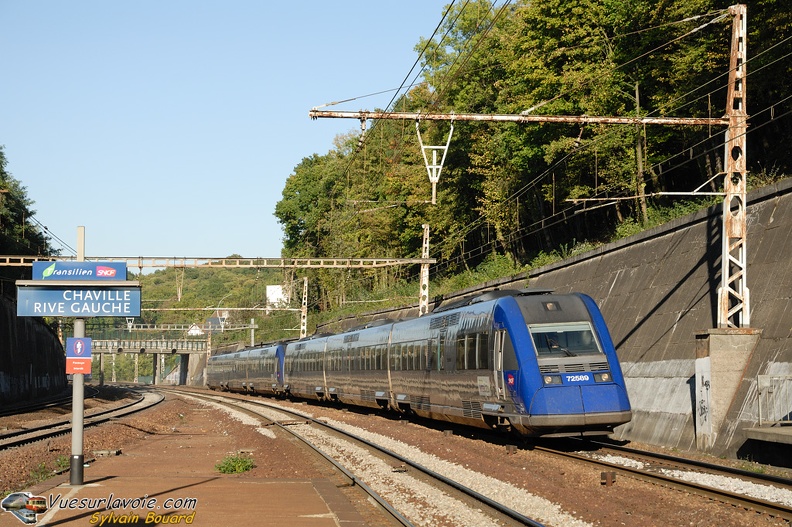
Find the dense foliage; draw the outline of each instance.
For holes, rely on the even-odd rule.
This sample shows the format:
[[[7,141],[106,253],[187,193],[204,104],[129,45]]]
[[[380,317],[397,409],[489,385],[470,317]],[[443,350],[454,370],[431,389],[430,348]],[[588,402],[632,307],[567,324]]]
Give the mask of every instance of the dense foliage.
[[[421,257],[423,223],[431,227],[431,256],[438,259],[432,279],[447,278],[478,265],[492,255],[504,255],[516,268],[609,240],[666,220],[675,212],[711,204],[715,198],[681,201],[657,193],[722,189],[723,128],[580,124],[525,124],[458,122],[438,187],[437,205],[430,205],[431,190],[413,123],[384,119],[371,124],[363,137],[353,134],[338,137],[330,153],[304,158],[289,178],[275,212],[284,229],[284,255],[298,257]],[[418,42],[424,80],[388,108],[394,111],[566,115],[707,117],[724,115],[732,23],[727,2],[714,0],[547,0],[543,2],[518,1],[497,5],[485,0],[453,4],[433,38]],[[792,158],[786,144],[792,130],[787,116],[792,68],[789,38],[792,16],[782,0],[752,2],[748,12],[748,111],[750,118],[748,157],[751,182],[763,183],[789,173]],[[353,291],[359,296],[374,287],[417,278],[417,267],[396,273],[315,273],[311,278],[321,307],[343,304]],[[420,122],[424,144],[445,144],[449,122]],[[621,198],[604,207],[602,202],[573,202],[582,198]]]
[[[9,255],[48,255],[55,254],[49,243],[49,238],[46,233],[31,221],[35,211],[30,209],[33,203],[27,196],[25,187],[6,170],[7,164],[4,148],[0,144],[0,254]],[[15,295],[15,283],[17,279],[30,278],[30,269],[22,267],[0,267],[0,292],[11,296]]]
[[[722,190],[723,130],[710,127],[626,126],[587,124],[519,124],[458,121],[437,188],[437,204],[431,204],[431,187],[413,122],[382,120],[369,124],[366,133],[339,135],[329,153],[306,156],[288,178],[275,212],[284,232],[283,257],[420,258],[424,223],[431,227],[430,256],[439,260],[432,268],[432,295],[455,290],[572,255],[716,202],[717,198],[682,199],[659,195],[665,191]],[[561,0],[496,2],[472,0],[444,7],[442,21],[433,37],[418,41],[422,80],[387,108],[392,111],[497,114],[708,117],[724,115],[732,22],[726,0]],[[137,277],[143,285],[143,315],[135,324],[203,324],[224,307],[232,307],[227,324],[239,327],[255,319],[257,342],[297,336],[303,277],[309,277],[309,333],[323,317],[416,302],[418,266],[364,270],[296,270],[284,276],[280,270],[168,269]],[[748,184],[761,185],[788,175],[792,164],[790,106],[792,85],[792,12],[784,0],[758,0],[748,5]],[[53,254],[46,232],[36,227],[24,188],[6,170],[5,152],[0,146],[0,254]],[[291,311],[273,311],[264,317],[265,285],[284,283],[292,293]],[[425,145],[445,145],[450,123],[430,120],[418,124]],[[94,339],[117,333],[118,320],[94,319],[89,330]],[[13,282],[29,269],[0,268],[3,291],[13,292]],[[216,342],[248,340],[248,330],[238,330],[213,336]],[[133,366],[129,361],[116,365],[128,377]],[[150,333],[129,336],[150,339]],[[578,201],[593,198],[619,201]]]

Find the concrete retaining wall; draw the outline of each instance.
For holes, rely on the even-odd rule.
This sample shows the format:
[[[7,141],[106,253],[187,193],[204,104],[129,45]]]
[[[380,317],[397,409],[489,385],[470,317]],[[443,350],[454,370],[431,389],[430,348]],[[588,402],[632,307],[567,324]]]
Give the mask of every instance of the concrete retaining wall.
[[[717,327],[717,289],[720,283],[721,219],[720,206],[559,263],[534,270],[528,275],[531,287],[551,287],[560,292],[579,291],[589,294],[598,302],[610,327],[623,367],[634,412],[633,422],[619,428],[617,435],[622,438],[687,449],[696,448],[694,411],[700,410],[695,399],[696,334]],[[748,259],[747,282],[751,298],[751,327],[761,329],[761,335],[731,400],[713,400],[723,418],[723,424],[715,431],[712,453],[734,455],[747,439],[743,429],[758,425],[757,374],[792,374],[792,192],[792,179],[749,195],[747,249]]]
[[[0,404],[6,404],[29,400],[62,391],[68,386],[65,371],[65,354],[56,334],[41,319],[29,317],[16,317],[16,304],[11,300],[0,296]]]
[[[634,412],[632,422],[617,429],[617,437],[683,449],[696,449],[695,412],[708,412],[719,425],[712,431],[707,450],[715,454],[733,456],[747,443],[746,428],[758,426],[758,375],[792,375],[792,179],[749,194],[747,247],[748,259],[747,281],[751,298],[751,326],[759,331],[758,343],[745,353],[750,356],[741,371],[728,371],[734,389],[712,391],[708,409],[696,398],[696,377],[697,339],[717,327],[717,290],[720,284],[720,271],[722,219],[720,206],[691,215],[646,232],[548,266],[455,293],[453,298],[489,289],[523,287],[552,288],[559,292],[579,291],[591,295],[600,306],[609,325],[623,367]],[[316,331],[339,331],[360,323],[360,318],[403,317],[418,315],[418,305],[375,312],[359,317],[351,317],[326,324]],[[776,415],[792,415],[792,394],[788,402],[777,402]],[[713,374],[713,385],[721,380],[718,371],[718,365]]]

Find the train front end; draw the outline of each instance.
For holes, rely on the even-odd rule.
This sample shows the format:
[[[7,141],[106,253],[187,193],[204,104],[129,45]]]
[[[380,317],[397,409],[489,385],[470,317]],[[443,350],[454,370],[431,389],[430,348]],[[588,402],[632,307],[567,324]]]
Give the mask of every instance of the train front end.
[[[510,333],[519,369],[511,372],[504,371],[511,394],[521,412],[519,417],[513,420],[512,425],[524,434],[538,436],[602,435],[612,432],[616,426],[629,422],[631,418],[631,408],[622,372],[610,334],[596,303],[584,294],[550,295],[516,297],[519,313],[506,309],[500,314]]]

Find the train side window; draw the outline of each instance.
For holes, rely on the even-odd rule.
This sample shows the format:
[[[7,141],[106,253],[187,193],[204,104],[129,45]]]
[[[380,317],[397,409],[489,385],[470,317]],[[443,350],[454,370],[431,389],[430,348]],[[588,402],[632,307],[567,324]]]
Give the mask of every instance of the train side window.
[[[459,334],[457,338],[456,345],[456,367],[457,371],[466,369],[466,360],[467,356],[466,349],[466,344],[469,336],[465,335]]]
[[[489,342],[489,333],[479,333],[477,341],[477,369],[491,369],[490,361]]]
[[[466,348],[466,364],[469,369],[479,369],[479,365],[478,358],[479,348],[480,334],[476,334],[470,335]]]
[[[433,369],[435,365],[434,348],[435,342],[432,338],[427,341],[426,356],[427,357],[426,370],[428,371]]]

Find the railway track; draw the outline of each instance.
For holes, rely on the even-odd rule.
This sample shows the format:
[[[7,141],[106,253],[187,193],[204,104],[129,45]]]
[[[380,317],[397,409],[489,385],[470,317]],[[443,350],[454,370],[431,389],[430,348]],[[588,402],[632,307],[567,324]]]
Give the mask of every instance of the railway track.
[[[12,405],[0,411],[0,418],[25,413],[29,413],[51,408],[71,406],[72,396],[71,392],[65,393],[33,403],[28,404]],[[100,391],[88,385],[85,389],[85,399],[96,397]]]
[[[71,432],[71,419],[59,419],[40,426],[10,431],[0,434],[0,450],[11,448],[42,440],[48,439]],[[86,428],[98,425],[112,420],[121,418],[149,408],[161,402],[165,396],[161,394],[146,391],[140,394],[138,398],[132,401],[113,408],[87,413],[84,418],[84,427]]]
[[[792,521],[792,479],[711,463],[617,445],[610,442],[590,439],[564,438],[546,441],[538,440],[527,448],[597,466],[601,472],[603,485],[612,482],[617,474],[672,488],[745,509]],[[511,449],[526,448],[524,442],[515,442],[506,436],[483,430],[466,430],[464,434],[507,446]]]
[[[446,514],[451,510],[456,510],[458,524],[477,525],[522,525],[541,527],[542,523],[459,482],[420,464],[382,445],[361,437],[350,431],[335,427],[320,419],[316,419],[258,399],[248,399],[176,390],[180,395],[220,405],[231,406],[241,411],[269,421],[271,425],[297,437],[335,467],[349,482],[367,493],[402,526],[426,522],[426,515],[431,508],[438,507]]]
[[[562,446],[556,447],[537,445],[532,448],[536,450],[596,465],[602,470],[603,483],[608,484],[618,474],[700,495],[735,506],[792,521],[792,480],[778,476],[757,473],[726,466],[596,441],[569,439],[559,442]]]
[[[792,517],[792,496],[789,502],[764,498],[769,491],[792,494],[792,481],[785,478],[696,461],[604,443],[578,441],[562,444],[561,439],[546,443],[539,441],[528,444],[511,436],[421,419],[417,419],[415,424],[456,436],[505,448],[503,463],[532,475],[541,466],[557,466],[550,459],[560,456],[568,460],[557,465],[566,467],[567,475],[588,478],[587,474],[596,477],[598,486],[604,489],[608,484],[604,476],[616,477],[649,482],[655,487],[683,491],[681,500],[689,507],[690,497],[700,496],[703,503],[729,505],[716,510],[724,511],[733,510],[749,517],[755,512],[779,522],[789,522]],[[366,415],[367,412],[348,412],[324,405],[306,406],[296,402],[308,413],[318,409],[321,420],[362,422],[353,415]],[[713,481],[727,477],[739,490],[721,488],[716,484],[703,484],[692,478],[686,478],[686,474],[703,475]],[[505,503],[532,516],[534,507],[523,508],[506,499]],[[272,400],[231,394],[249,403]],[[540,515],[540,521],[554,525],[568,525],[571,523],[548,519]],[[294,407],[294,402],[276,402],[277,412],[285,412],[283,406]],[[616,484],[613,491],[597,493],[602,496],[612,496],[622,485]],[[535,454],[549,457],[547,462],[538,462]],[[570,469],[569,462],[581,466],[579,474],[577,469]],[[477,473],[483,479],[496,472]],[[397,426],[406,420],[401,420],[387,426]],[[455,448],[464,448],[458,440]],[[366,424],[364,429],[357,428],[366,436]],[[472,445],[471,450],[480,450]],[[474,482],[471,488],[478,488]],[[373,427],[382,429],[381,425]]]

